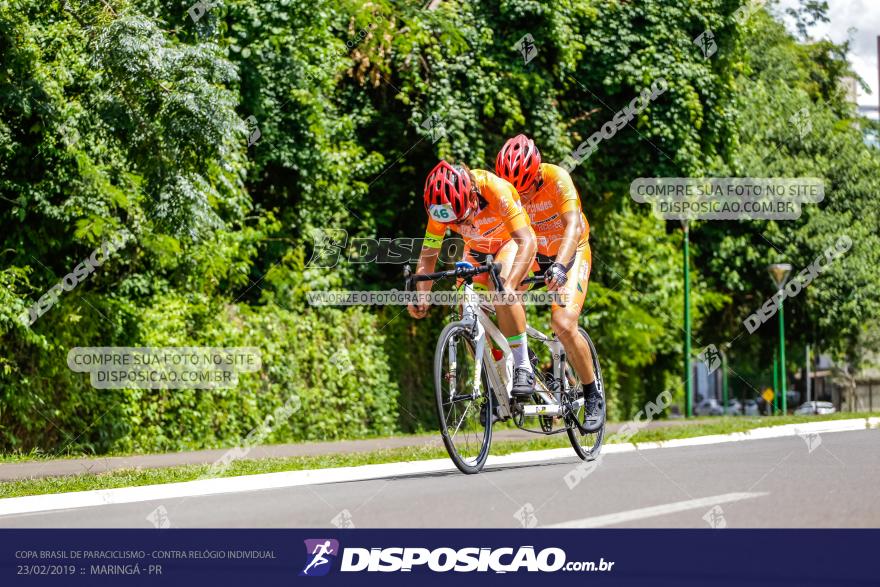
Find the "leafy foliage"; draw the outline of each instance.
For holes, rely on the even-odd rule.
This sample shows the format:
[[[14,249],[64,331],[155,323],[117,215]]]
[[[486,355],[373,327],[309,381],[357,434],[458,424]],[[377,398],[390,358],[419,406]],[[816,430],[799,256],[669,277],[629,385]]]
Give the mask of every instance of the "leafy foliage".
[[[681,388],[681,230],[654,218],[629,198],[629,184],[638,177],[703,175],[816,176],[826,179],[826,199],[796,222],[704,223],[692,226],[695,345],[737,340],[730,354],[738,364],[767,364],[775,336],[740,337],[742,320],[770,294],[763,265],[782,259],[802,269],[843,233],[853,238],[853,249],[787,306],[793,345],[810,342],[857,363],[871,351],[869,327],[878,323],[878,154],[867,146],[838,80],[850,73],[845,48],[823,41],[800,44],[763,10],[741,26],[734,17],[739,0],[645,1],[594,0],[465,2],[240,0],[204,4],[200,12],[182,0],[0,0],[0,218],[9,229],[0,236],[0,447],[27,450],[164,450],[235,443],[296,393],[304,406],[271,432],[270,441],[337,438],[432,428],[430,364],[443,313],[417,325],[398,309],[315,309],[305,303],[309,290],[400,287],[400,265],[343,263],[331,270],[310,265],[314,229],[346,229],[350,236],[418,237],[425,227],[420,195],[425,174],[440,156],[465,161],[473,168],[491,168],[499,145],[512,133],[532,134],[548,161],[559,161],[661,77],[670,88],[574,173],[590,223],[594,266],[583,320],[597,344],[608,380],[612,416],[627,417],[663,390]],[[258,346],[264,369],[227,391],[97,391],[65,365],[70,347],[111,346]],[[123,230],[133,238],[31,325],[23,319],[29,308],[95,249]],[[824,16],[823,2],[807,2],[797,16],[806,27]],[[693,39],[711,29],[718,52],[707,59]],[[534,37],[538,55],[526,64],[517,42],[528,33]],[[790,117],[806,108],[813,131],[800,135]],[[532,312],[529,319],[546,328],[547,313]]]

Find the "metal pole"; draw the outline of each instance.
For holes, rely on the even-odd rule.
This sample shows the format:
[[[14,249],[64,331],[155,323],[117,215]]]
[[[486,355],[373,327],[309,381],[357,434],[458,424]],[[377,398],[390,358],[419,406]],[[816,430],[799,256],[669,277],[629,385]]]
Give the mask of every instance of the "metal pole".
[[[686,407],[686,417],[690,418],[693,414],[692,379],[690,370],[691,344],[691,321],[689,300],[690,294],[689,265],[689,228],[686,220],[683,224],[684,239],[683,244],[684,293],[684,369],[685,385]]]
[[[780,295],[779,310],[779,325],[780,347],[780,387],[782,395],[781,400],[781,408],[783,416],[787,414],[787,384],[785,360],[785,346],[784,323],[784,313],[782,297]]]
[[[774,349],[773,368],[773,388],[772,413],[774,416],[777,413],[778,399],[778,349]]]
[[[727,416],[728,404],[728,384],[727,361],[726,353],[722,351],[721,355],[722,359],[722,385],[723,407],[723,413]]]
[[[808,343],[805,350],[806,382],[806,402],[811,402],[811,379],[810,356],[810,346]]]

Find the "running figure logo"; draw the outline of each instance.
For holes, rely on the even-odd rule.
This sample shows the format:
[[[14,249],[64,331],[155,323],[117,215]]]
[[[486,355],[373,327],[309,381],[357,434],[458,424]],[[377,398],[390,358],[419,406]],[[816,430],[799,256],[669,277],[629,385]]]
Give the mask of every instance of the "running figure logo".
[[[530,63],[538,53],[534,38],[531,34],[526,34],[517,42],[517,46],[523,57],[524,63],[526,65]]]
[[[337,540],[331,539],[308,539],[304,541],[307,553],[307,560],[306,565],[299,576],[322,576],[327,575],[331,568],[333,562],[338,554],[339,548],[339,544]]]

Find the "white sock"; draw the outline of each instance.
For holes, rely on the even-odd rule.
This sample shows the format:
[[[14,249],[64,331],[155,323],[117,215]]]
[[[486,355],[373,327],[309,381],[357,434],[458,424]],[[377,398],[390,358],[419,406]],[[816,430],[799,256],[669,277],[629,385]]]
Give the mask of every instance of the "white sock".
[[[532,372],[532,366],[528,356],[527,337],[525,332],[512,337],[507,337],[507,340],[511,348],[514,360],[514,368],[524,368]]]

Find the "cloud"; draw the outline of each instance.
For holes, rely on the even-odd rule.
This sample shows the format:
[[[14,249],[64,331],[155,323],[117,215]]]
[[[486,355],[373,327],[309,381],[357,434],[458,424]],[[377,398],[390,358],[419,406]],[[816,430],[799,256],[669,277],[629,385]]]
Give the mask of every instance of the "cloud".
[[[871,87],[872,94],[868,95],[859,88],[859,104],[877,105],[879,88],[878,74],[877,37],[880,32],[880,2],[876,0],[829,0],[829,23],[820,23],[811,29],[810,34],[815,38],[827,38],[839,44],[851,39],[850,60],[854,69]],[[784,14],[784,9],[797,7],[800,0],[780,0],[778,12]],[[792,24],[788,18],[788,25]]]

